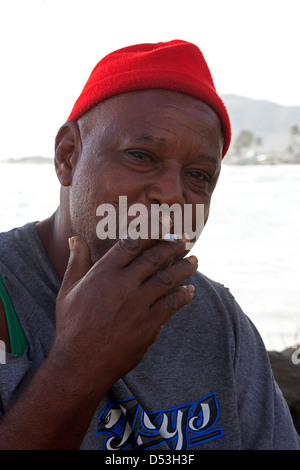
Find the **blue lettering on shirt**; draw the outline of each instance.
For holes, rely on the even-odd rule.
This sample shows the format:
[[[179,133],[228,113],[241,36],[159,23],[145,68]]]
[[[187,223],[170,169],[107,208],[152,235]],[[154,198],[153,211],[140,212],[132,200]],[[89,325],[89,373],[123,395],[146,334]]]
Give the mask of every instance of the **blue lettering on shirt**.
[[[195,402],[165,410],[156,411],[147,414],[142,408],[134,396],[120,402],[114,399],[110,400],[101,414],[98,421],[97,434],[105,433],[104,449],[109,450],[134,449],[151,449],[158,448],[165,442],[171,450],[186,450],[205,441],[222,438],[223,432],[221,426],[217,424],[219,413],[215,392]]]

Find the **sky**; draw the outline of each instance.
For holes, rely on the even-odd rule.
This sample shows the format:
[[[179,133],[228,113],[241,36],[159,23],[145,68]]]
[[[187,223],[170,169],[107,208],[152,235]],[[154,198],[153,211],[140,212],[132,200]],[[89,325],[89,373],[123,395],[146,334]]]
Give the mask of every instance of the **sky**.
[[[37,155],[53,158],[54,140],[58,129],[66,120],[92,69],[103,56],[119,48],[138,43],[167,41],[173,39],[181,39],[193,42],[201,49],[209,65],[217,91],[221,94],[231,93],[255,99],[272,101],[285,106],[300,106],[299,22],[300,14],[300,0],[154,0],[150,2],[135,0],[0,0],[0,53],[1,65],[0,110],[1,141],[0,160]]]

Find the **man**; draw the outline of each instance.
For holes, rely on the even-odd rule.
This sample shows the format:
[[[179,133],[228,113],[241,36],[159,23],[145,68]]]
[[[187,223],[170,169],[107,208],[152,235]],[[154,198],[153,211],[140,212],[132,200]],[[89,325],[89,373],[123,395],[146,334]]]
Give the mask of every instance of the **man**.
[[[2,449],[246,449],[299,449],[300,445],[286,404],[273,378],[265,349],[257,332],[226,289],[198,272],[196,257],[185,256],[189,237],[174,232],[174,219],[170,235],[183,237],[174,243],[157,239],[165,233],[166,220],[162,219],[158,237],[137,237],[130,234],[124,238],[99,236],[99,207],[114,208],[117,222],[122,219],[120,197],[125,197],[128,207],[138,204],[150,214],[152,206],[180,206],[183,219],[186,206],[193,207],[192,228],[196,225],[196,207],[204,207],[204,222],[208,217],[210,200],[218,179],[222,162],[230,143],[230,123],[225,107],[216,92],[204,58],[197,47],[184,41],[132,46],[110,54],[95,67],[68,120],[60,129],[56,138],[55,159],[56,170],[61,186],[60,207],[49,219],[1,234],[0,272],[2,279],[1,339],[7,346],[6,364],[0,366],[1,403],[0,440]],[[133,219],[128,216],[127,227]]]

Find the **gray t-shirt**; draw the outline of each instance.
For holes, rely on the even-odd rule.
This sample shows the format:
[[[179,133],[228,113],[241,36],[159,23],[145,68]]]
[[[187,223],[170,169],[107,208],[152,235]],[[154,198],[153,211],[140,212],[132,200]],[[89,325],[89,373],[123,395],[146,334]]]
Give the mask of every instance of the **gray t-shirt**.
[[[151,347],[140,364],[123,378],[115,383],[107,395],[101,401],[82,444],[81,449],[150,449],[154,450],[197,449],[300,449],[300,439],[294,428],[288,407],[273,377],[266,351],[258,332],[227,289],[198,272],[190,280],[196,287],[194,298],[190,304],[182,309],[165,325],[159,338]],[[5,413],[49,353],[53,339],[55,327],[55,303],[60,284],[60,280],[51,265],[36,231],[33,223],[0,235],[0,273],[29,344],[22,358],[7,353],[6,364],[0,364],[0,416]]]

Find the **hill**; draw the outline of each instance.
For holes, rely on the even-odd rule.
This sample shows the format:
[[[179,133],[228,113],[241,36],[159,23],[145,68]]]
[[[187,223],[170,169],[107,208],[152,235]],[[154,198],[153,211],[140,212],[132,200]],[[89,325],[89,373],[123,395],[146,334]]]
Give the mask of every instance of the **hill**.
[[[10,159],[2,161],[5,163],[19,164],[17,163],[28,164],[53,164],[53,158],[51,158],[40,156],[33,156],[29,157],[24,157],[17,159]]]
[[[256,140],[260,139],[260,152],[285,154],[285,158],[288,158],[288,149],[300,138],[296,134],[292,135],[291,130],[293,127],[300,132],[300,106],[283,106],[264,100],[256,100],[231,94],[221,96],[230,115],[232,127],[232,143],[230,153],[235,153],[235,144],[240,132],[246,130],[251,132]]]
[[[300,106],[282,106],[278,104],[264,100],[256,100],[232,94],[227,94],[221,96],[228,110],[230,116],[232,127],[232,143],[227,157],[223,162],[240,164],[251,163],[300,163]],[[38,164],[49,163],[53,164],[53,159],[37,156],[6,160],[10,163],[33,163]],[[244,139],[243,145],[238,148],[237,143],[238,138],[240,137],[243,132],[249,140],[246,144]]]

